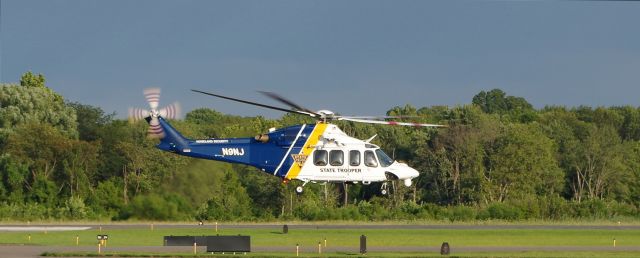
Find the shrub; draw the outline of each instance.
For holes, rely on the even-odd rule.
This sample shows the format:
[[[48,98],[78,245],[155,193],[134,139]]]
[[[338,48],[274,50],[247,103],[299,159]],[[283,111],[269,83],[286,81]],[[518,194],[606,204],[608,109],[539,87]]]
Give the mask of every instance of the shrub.
[[[503,203],[494,203],[489,205],[487,209],[490,218],[494,219],[511,220],[517,220],[522,219],[524,214],[523,211],[516,207]]]
[[[466,206],[460,205],[459,206],[455,206],[451,208],[451,215],[449,219],[453,222],[456,221],[467,221],[472,220],[476,218],[476,211],[474,208]]]

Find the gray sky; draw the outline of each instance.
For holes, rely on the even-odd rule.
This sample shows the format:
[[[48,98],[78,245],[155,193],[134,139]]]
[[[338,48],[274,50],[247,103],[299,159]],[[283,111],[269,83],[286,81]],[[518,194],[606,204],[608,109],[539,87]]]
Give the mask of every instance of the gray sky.
[[[101,107],[108,112],[116,111],[123,118],[129,106],[145,107],[142,90],[150,85],[163,88],[162,103],[180,101],[186,111],[199,107],[208,107],[235,115],[263,115],[274,118],[282,114],[189,92],[192,88],[274,104],[255,90],[277,92],[311,109],[329,109],[343,114],[380,115],[392,107],[409,103],[417,107],[466,104],[481,90],[501,88],[511,95],[522,96],[537,107],[548,105],[638,105],[640,92],[640,2],[514,1],[123,1],[67,0],[44,1],[1,0],[0,34],[1,38],[0,82],[17,82],[21,74],[29,70],[46,75],[49,86],[70,100]]]

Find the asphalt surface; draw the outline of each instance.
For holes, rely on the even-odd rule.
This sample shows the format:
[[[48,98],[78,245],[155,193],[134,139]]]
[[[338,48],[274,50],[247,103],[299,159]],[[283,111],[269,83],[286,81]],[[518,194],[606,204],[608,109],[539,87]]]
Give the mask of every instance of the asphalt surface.
[[[289,229],[434,229],[467,229],[484,230],[506,229],[579,230],[590,230],[594,229],[611,230],[640,230],[640,225],[583,226],[571,225],[391,225],[381,224],[371,225],[355,225],[288,225]],[[634,246],[507,246],[459,246],[451,245],[451,254],[469,252],[523,252],[542,251],[573,252],[577,251],[600,252],[627,251],[640,253],[640,245]],[[44,252],[96,252],[98,247],[86,246],[40,246],[18,245],[0,245],[0,257],[37,257]],[[150,228],[152,224],[84,224],[64,225],[60,224],[50,225],[21,225],[0,225],[0,233],[4,227],[14,230],[18,227],[25,228],[25,231],[36,228],[42,228],[88,227],[92,229],[123,229]],[[169,253],[192,253],[193,247],[187,246],[135,246],[133,247],[108,247],[101,250],[108,252],[146,252]],[[439,255],[440,246],[414,246],[392,247],[380,247],[368,246],[368,252],[419,252],[428,255]],[[218,228],[253,228],[282,230],[282,224],[219,224]],[[288,246],[272,246],[251,247],[253,252],[295,252],[295,248]],[[182,224],[154,224],[153,228],[191,228],[214,227],[215,224],[196,225]],[[323,253],[330,253],[341,252],[347,254],[358,254],[358,247],[328,247],[322,249]],[[317,246],[300,246],[300,253],[317,253]],[[206,252],[206,247],[198,247],[198,253]]]
[[[510,246],[506,247],[490,246],[469,246],[457,247],[454,245],[450,245],[451,254],[459,254],[471,252],[485,252],[489,254],[496,252],[533,252],[537,251],[550,252],[616,252],[620,251],[633,252],[640,252],[640,246],[620,246],[616,247],[608,246]],[[84,246],[36,246],[14,245],[2,245],[0,248],[0,257],[22,258],[25,257],[38,257],[45,252],[96,252],[98,247]],[[135,247],[112,247],[102,248],[102,252],[142,252],[165,253],[182,253],[189,254],[193,252],[193,247],[187,246],[137,246]],[[406,252],[423,253],[426,255],[439,255],[440,250],[440,246],[407,246],[403,247],[368,247],[368,253],[383,252],[387,253],[400,252]],[[272,247],[252,247],[252,252],[289,252],[294,253],[296,249],[289,246],[274,246]],[[358,247],[328,247],[322,249],[322,253],[334,253],[338,252],[348,254],[358,254]],[[301,254],[314,254],[318,252],[317,246],[301,246],[299,250]],[[197,247],[198,253],[202,253],[206,252],[206,247]]]

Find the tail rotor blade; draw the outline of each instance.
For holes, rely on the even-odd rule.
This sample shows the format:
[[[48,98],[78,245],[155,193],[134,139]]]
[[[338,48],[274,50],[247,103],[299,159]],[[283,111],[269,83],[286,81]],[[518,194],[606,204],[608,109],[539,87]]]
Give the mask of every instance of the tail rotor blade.
[[[159,104],[160,96],[160,92],[161,92],[159,88],[148,88],[144,90],[144,92],[145,98],[149,104],[150,108],[153,110],[157,110]]]
[[[179,102],[175,102],[163,108],[159,111],[159,115],[164,118],[169,119],[176,119],[179,117],[181,108]]]
[[[157,117],[152,117],[149,123],[148,133],[148,137],[153,138],[163,138],[164,136],[164,132],[161,126]]]
[[[148,116],[149,116],[149,112],[146,110],[138,108],[129,108],[129,115],[128,117],[130,122],[135,122],[143,119]]]

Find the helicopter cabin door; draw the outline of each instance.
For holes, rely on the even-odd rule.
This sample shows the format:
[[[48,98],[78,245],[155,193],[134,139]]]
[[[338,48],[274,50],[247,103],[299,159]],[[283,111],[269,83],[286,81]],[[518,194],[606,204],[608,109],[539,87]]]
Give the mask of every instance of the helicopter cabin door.
[[[313,163],[319,173],[315,176],[316,180],[323,181],[359,181],[361,178],[355,178],[355,170],[351,168],[348,161],[347,162],[348,153],[341,149],[318,149],[314,151],[313,159]]]
[[[363,153],[363,171],[363,182],[371,182],[371,178],[376,178],[376,174],[378,171],[378,162],[376,158],[375,153],[371,150],[365,150]]]
[[[348,161],[348,169],[350,172],[350,177],[349,177],[351,181],[362,181],[366,178],[364,178],[366,171],[363,171],[362,166],[362,152],[359,150],[349,150]]]

